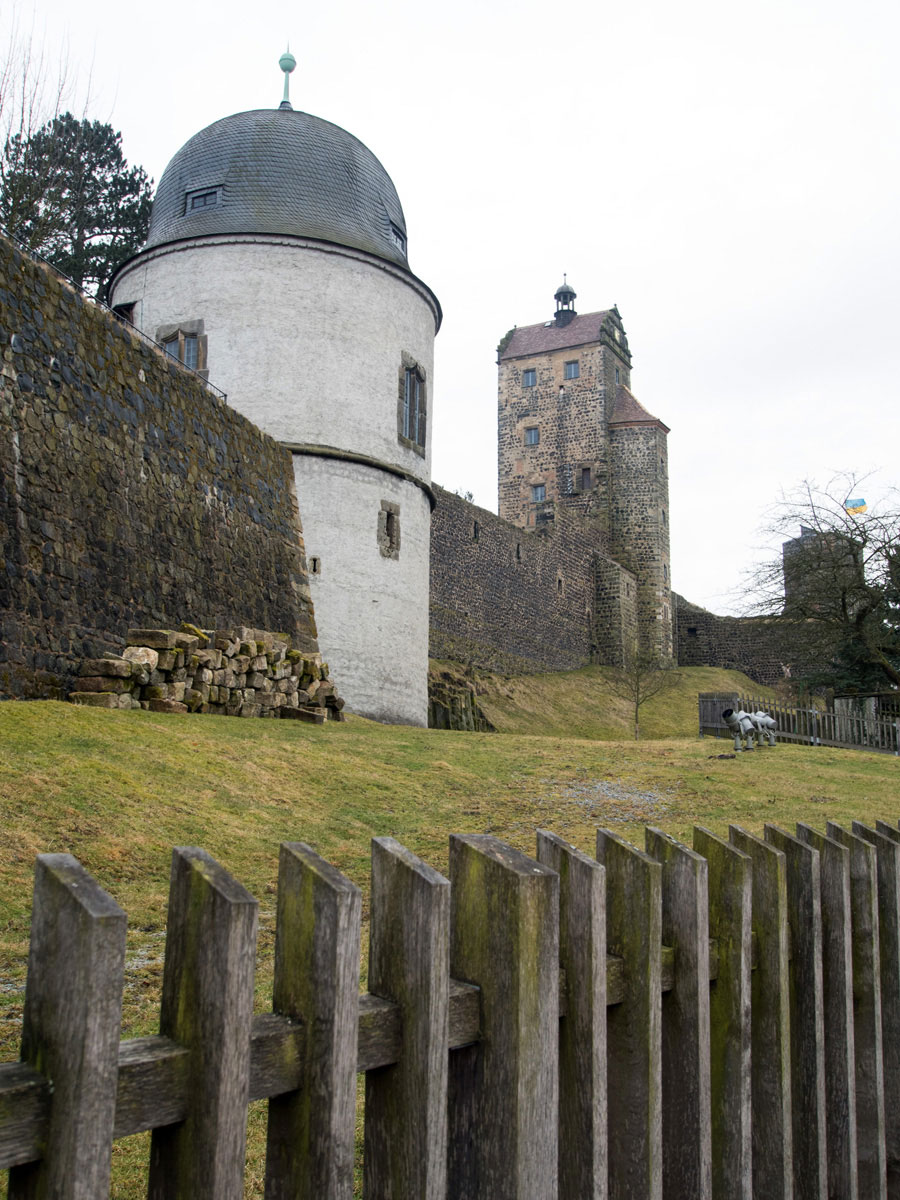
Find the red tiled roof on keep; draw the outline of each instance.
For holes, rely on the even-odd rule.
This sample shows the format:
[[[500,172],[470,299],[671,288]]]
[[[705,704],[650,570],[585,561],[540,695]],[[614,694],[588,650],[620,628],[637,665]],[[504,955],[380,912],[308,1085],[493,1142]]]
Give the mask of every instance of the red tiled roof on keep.
[[[610,425],[616,424],[631,425],[639,424],[646,425],[659,425],[668,433],[670,428],[648,412],[625,385],[619,385],[616,390],[615,402],[609,420]]]
[[[545,353],[562,348],[568,348],[593,343],[599,340],[601,328],[609,310],[599,312],[577,315],[565,326],[557,327],[555,322],[519,327],[515,329],[509,342],[500,356],[501,361],[508,359]]]

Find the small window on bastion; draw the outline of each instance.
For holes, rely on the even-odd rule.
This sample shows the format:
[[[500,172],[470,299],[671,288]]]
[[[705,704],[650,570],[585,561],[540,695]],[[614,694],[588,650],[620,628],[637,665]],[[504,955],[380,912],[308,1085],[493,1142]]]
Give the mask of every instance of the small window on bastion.
[[[314,556],[309,558],[309,574],[318,576],[321,572],[321,562],[319,557]]]
[[[167,355],[202,375],[208,379],[207,345],[209,341],[204,333],[204,320],[192,320],[175,325],[161,326],[156,329],[156,341],[161,344]]]
[[[542,484],[533,485],[531,488],[532,498],[532,503],[540,503],[546,501],[546,485],[542,483]]]
[[[411,357],[403,353],[399,380],[398,411],[398,437],[401,442],[420,455],[425,455],[426,437],[426,414],[427,404],[425,371]]]
[[[579,378],[580,372],[579,360],[565,362],[564,373],[564,377],[566,380],[570,380]]]
[[[480,533],[480,527],[478,521],[473,521],[473,540],[478,542]]]
[[[525,429],[524,444],[528,446],[538,445],[540,441],[540,432],[538,427],[529,427]]]
[[[395,560],[399,559],[400,543],[400,505],[382,499],[377,524],[377,541],[380,553],[384,557]]]
[[[536,386],[536,368],[531,368],[523,370],[522,381],[522,386],[527,388]]]

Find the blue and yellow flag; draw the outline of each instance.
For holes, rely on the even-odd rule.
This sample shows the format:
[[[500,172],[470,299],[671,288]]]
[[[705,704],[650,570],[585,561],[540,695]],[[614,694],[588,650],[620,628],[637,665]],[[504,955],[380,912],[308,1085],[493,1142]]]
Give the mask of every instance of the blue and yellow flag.
[[[844,506],[846,511],[850,514],[858,514],[866,511],[867,507],[865,500],[862,498],[848,498],[845,502]]]

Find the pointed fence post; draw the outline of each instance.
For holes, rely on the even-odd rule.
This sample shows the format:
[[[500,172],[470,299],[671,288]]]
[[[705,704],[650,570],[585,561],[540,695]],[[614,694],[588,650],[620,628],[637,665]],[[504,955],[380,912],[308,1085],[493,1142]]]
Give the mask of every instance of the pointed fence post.
[[[448,1197],[452,1200],[557,1200],[557,1169],[559,994],[558,877],[553,871],[488,835],[451,836],[450,842],[451,914],[451,975],[481,988],[482,1041],[451,1053],[449,1071],[449,1134]]]
[[[789,981],[792,1120],[795,1200],[828,1200],[826,1141],[825,1081],[821,887],[819,855],[816,849],[775,826],[767,823],[764,828],[765,840],[784,854],[786,862],[788,923],[791,952]]]
[[[875,848],[879,915],[879,936],[885,1111],[886,1115],[886,1152],[889,1183],[896,1179],[895,1189],[900,1195],[900,835],[891,830],[887,833],[871,829],[854,820],[851,832],[867,841]]]
[[[710,993],[711,1110],[712,1195],[717,1200],[752,1200],[751,1050],[751,929],[752,877],[750,857],[702,827],[693,828],[694,849],[705,858],[708,864],[709,933],[716,943],[717,972]]]
[[[696,1200],[711,1200],[710,1002],[708,891],[708,864],[703,857],[658,829],[645,828],[646,852],[662,865],[662,942],[675,950],[673,989],[662,997],[663,1196],[668,1200],[690,1196]]]
[[[449,1028],[449,954],[450,882],[390,837],[373,839],[370,917],[369,991],[399,1004],[403,1033],[402,1057],[397,1064],[366,1073],[364,1193],[365,1200],[391,1200],[395,1197],[415,1197],[419,1200],[444,1200],[446,1193],[447,1156],[447,1091]]]
[[[607,1008],[609,1139],[609,1184],[611,1200],[662,1200],[662,1079],[661,1000],[662,865],[611,832],[602,829],[597,832],[597,857],[606,867],[607,895],[607,944],[609,953],[624,960],[624,995],[622,1001]]]
[[[257,901],[201,848],[175,848],[172,861],[160,1025],[160,1033],[187,1047],[190,1055],[188,1111],[184,1121],[152,1131],[148,1195],[151,1200],[173,1200],[187,1196],[195,1200],[242,1200],[250,1062],[249,1028],[252,1015],[257,924]]]
[[[605,868],[551,832],[537,831],[537,858],[560,876],[560,962],[566,977],[566,1012],[560,1023],[559,1058],[559,1192],[561,1197],[578,1197],[582,1200],[606,1200],[608,1194],[607,1135],[606,1024],[607,1020]]]
[[[108,1196],[116,1096],[126,931],[126,914],[71,855],[50,853],[37,858],[22,1041],[21,1058],[47,1076],[52,1084],[49,1126],[42,1159],[9,1170],[8,1200],[52,1197],[56,1200],[100,1200]]]
[[[866,1200],[885,1200],[887,1195],[880,964],[876,853],[873,846],[834,823],[828,821],[826,828],[827,835],[844,845],[850,852],[851,908],[856,1086],[858,1172],[860,1197]]]
[[[792,1200],[793,1180],[787,886],[785,854],[736,826],[729,826],[730,842],[752,859],[752,922],[757,941],[758,961],[751,982],[752,1010],[752,1047],[751,1054],[753,1145],[753,1200]]]
[[[797,838],[819,851],[822,910],[823,993],[826,1102],[826,1137],[829,1198],[859,1199],[857,1160],[857,1123],[856,1106],[850,880],[849,850],[838,842],[803,824],[797,824]]]
[[[274,1011],[305,1024],[306,1050],[302,1086],[296,1091],[272,1098],[269,1104],[265,1190],[266,1200],[352,1200],[353,1184],[359,996],[359,967],[361,896],[359,888],[304,843],[283,843],[280,850],[273,1000]]]

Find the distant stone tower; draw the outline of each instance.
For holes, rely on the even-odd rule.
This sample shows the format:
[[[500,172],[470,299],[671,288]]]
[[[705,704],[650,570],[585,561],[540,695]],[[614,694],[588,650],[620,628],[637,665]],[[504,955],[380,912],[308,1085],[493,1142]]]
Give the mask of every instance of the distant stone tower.
[[[226,116],[195,135],[175,154],[159,182],[146,245],[114,276],[111,303],[179,360],[209,376],[233,406],[291,450],[320,644],[351,710],[377,719],[423,725],[427,722],[428,595],[433,347],[442,314],[435,294],[409,270],[405,218],[393,183],[377,158],[351,134],[326,121],[291,108],[286,81],[296,62],[286,53],[280,63],[285,75],[285,97],[279,107]]]
[[[540,529],[563,511],[576,513],[584,520],[584,536],[595,540],[598,552],[614,560],[636,578],[637,621],[641,645],[667,659],[672,656],[673,642],[668,520],[667,427],[642,407],[630,390],[631,355],[618,309],[582,314],[575,312],[576,291],[565,281],[555,293],[556,311],[551,321],[512,329],[498,346],[499,381],[498,406],[499,516],[525,528]]]

